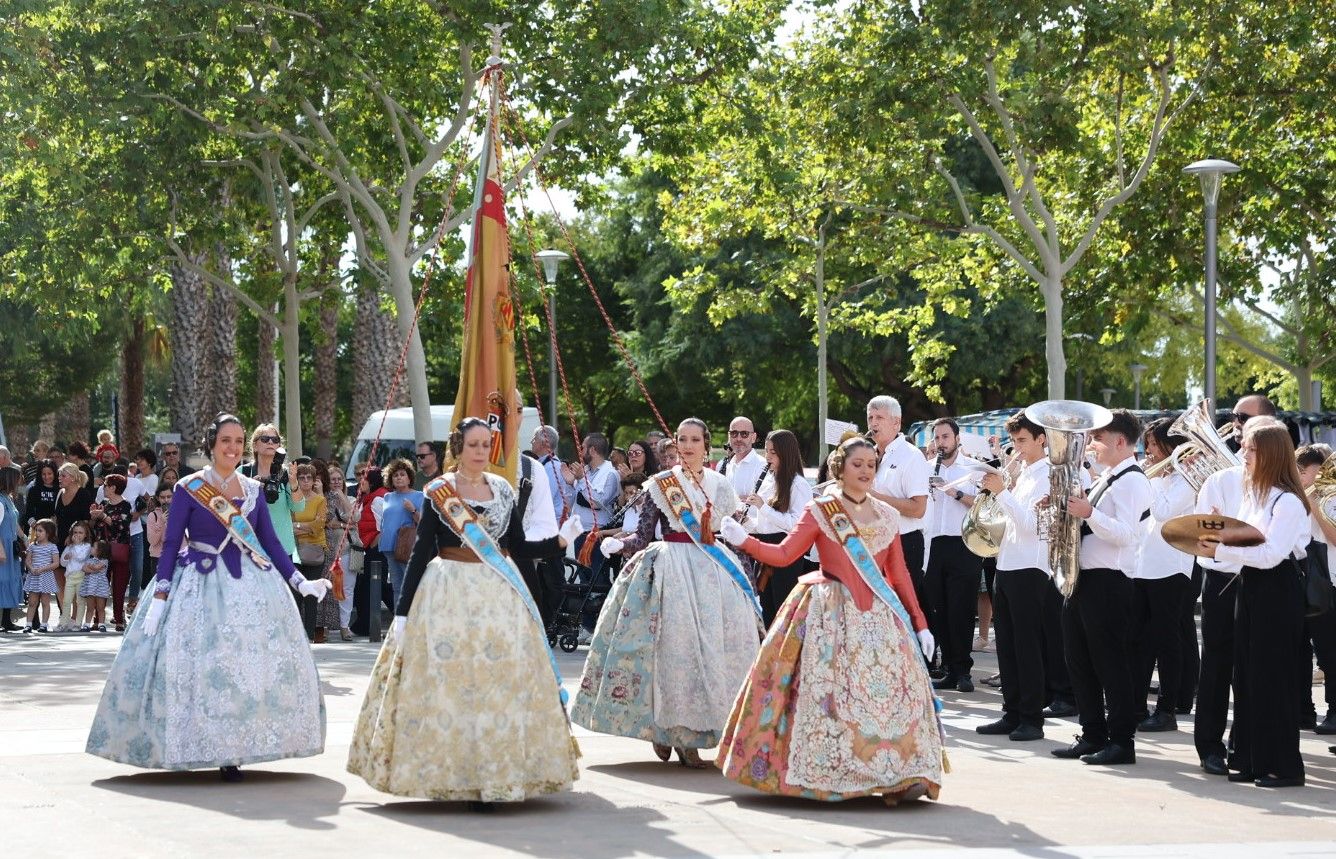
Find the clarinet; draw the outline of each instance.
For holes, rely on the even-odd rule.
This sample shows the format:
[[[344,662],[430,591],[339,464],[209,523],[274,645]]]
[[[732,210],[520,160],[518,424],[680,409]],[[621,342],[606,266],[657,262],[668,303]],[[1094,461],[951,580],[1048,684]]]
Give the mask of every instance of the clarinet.
[[[770,474],[770,467],[768,461],[757,479],[751,494],[756,494],[764,482],[765,478]],[[745,523],[748,513],[750,509],[750,505],[741,505],[733,516],[740,524]]]
[[[937,490],[937,485],[940,481],[940,472],[945,452],[939,451],[936,456],[933,478],[930,482],[930,494],[935,498],[935,493]]]
[[[645,494],[647,490],[642,489],[624,504],[614,510],[607,523],[600,527],[600,530],[621,530],[626,512],[640,501]]]

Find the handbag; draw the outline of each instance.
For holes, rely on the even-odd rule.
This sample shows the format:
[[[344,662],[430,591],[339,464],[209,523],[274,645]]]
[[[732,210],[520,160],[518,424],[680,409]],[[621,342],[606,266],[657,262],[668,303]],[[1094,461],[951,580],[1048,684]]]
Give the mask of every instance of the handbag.
[[[393,551],[393,559],[399,563],[406,563],[410,560],[416,539],[417,530],[415,526],[407,525],[399,528],[396,533]]]
[[[312,543],[298,543],[298,555],[301,563],[307,565],[323,565],[325,558],[325,550],[322,546]]]

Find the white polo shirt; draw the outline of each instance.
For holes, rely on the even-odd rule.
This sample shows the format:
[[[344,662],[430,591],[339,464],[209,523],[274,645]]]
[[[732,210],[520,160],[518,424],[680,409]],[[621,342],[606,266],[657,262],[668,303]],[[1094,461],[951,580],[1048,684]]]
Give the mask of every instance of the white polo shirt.
[[[933,468],[920,451],[901,434],[888,445],[883,453],[874,484],[875,491],[899,499],[908,499],[929,494],[929,481]],[[899,518],[899,533],[903,534],[923,530],[926,518],[913,519],[902,514]]]
[[[752,448],[741,461],[737,461],[731,454],[719,463],[718,469],[728,478],[736,493],[740,497],[756,493],[758,489],[758,482],[766,466],[766,460]]]
[[[1050,494],[1050,462],[1045,456],[1022,468],[1012,487],[998,495],[998,500],[1007,511],[1009,519],[997,560],[998,572],[1038,569],[1051,576],[1048,560],[1048,542],[1039,538],[1036,505],[1039,500]]]

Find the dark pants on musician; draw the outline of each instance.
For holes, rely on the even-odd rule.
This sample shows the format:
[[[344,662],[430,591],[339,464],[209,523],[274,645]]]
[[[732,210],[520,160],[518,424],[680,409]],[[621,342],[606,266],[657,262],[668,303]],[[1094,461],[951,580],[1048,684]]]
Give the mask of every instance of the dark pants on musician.
[[[1144,718],[1147,712],[1147,697],[1152,674],[1158,664],[1159,674],[1159,692],[1154,711],[1175,715],[1178,694],[1181,687],[1182,655],[1179,627],[1182,603],[1188,596],[1192,580],[1186,575],[1176,573],[1163,579],[1133,579],[1133,608],[1134,702],[1137,717]]]
[[[538,603],[545,630],[550,626],[561,604],[563,597],[563,586],[565,582],[565,566],[562,556],[558,555],[539,560],[536,565],[540,596]]]
[[[1318,666],[1330,680],[1324,679],[1324,697],[1328,715],[1336,715],[1336,609],[1317,616],[1305,618],[1305,635],[1301,644],[1300,663],[1298,667],[1300,716],[1316,720],[1317,713],[1313,703],[1311,690],[1313,657],[1316,657]],[[1308,546],[1307,575],[1329,576],[1327,545],[1312,540]]]
[[[1304,602],[1303,581],[1296,565],[1288,559],[1272,569],[1260,570],[1245,566],[1241,575],[1235,627],[1235,659],[1234,680],[1235,708],[1233,737],[1235,746],[1232,762],[1240,771],[1260,777],[1268,774],[1290,779],[1305,774],[1299,746],[1299,710],[1294,671],[1303,634]]]
[[[781,606],[796,585],[799,577],[804,574],[808,566],[805,558],[801,558],[789,566],[776,568],[765,565],[760,565],[757,579],[758,595],[761,605],[764,623],[767,629],[772,624]],[[758,540],[770,544],[780,544],[788,535],[782,532],[776,533],[755,535]]]
[[[1097,745],[1113,742],[1131,748],[1136,725],[1129,641],[1133,581],[1117,569],[1082,569],[1076,589],[1063,607],[1062,624],[1067,662],[1084,739]]]
[[[931,612],[929,622],[934,638],[943,651],[943,664],[948,677],[969,677],[973,664],[971,651],[974,635],[978,592],[981,573],[981,559],[967,549],[961,536],[947,536],[933,537],[925,578]]]
[[[313,596],[304,596],[293,590],[294,597],[308,640],[314,640],[317,626],[317,614],[320,600]],[[300,563],[296,566],[306,580],[311,581],[322,578],[323,564],[312,564]]]
[[[1042,711],[1046,703],[1044,663],[1044,615],[1047,590],[1052,586],[1049,576],[1038,568],[1015,570],[998,570],[994,579],[993,602],[993,619],[997,654],[1002,686],[1004,718],[1012,725],[1027,724],[1042,728],[1043,720]]]
[[[1189,712],[1193,708],[1197,690],[1200,668],[1200,653],[1196,615],[1196,609],[1202,590],[1204,574],[1200,564],[1194,562],[1188,591],[1180,607],[1179,634],[1182,663],[1181,678],[1176,702],[1180,712]]]
[[[1195,746],[1200,759],[1213,754],[1225,757],[1227,753],[1224,736],[1228,713],[1234,662],[1235,636],[1235,619],[1238,585],[1234,574],[1205,569],[1202,595],[1201,634],[1202,640],[1201,661],[1193,735]]]
[[[1062,613],[1064,599],[1055,581],[1051,577],[1045,590],[1042,621],[1044,646],[1043,659],[1047,698],[1050,703],[1058,701],[1074,704],[1075,700],[1066,661],[1062,627]]]

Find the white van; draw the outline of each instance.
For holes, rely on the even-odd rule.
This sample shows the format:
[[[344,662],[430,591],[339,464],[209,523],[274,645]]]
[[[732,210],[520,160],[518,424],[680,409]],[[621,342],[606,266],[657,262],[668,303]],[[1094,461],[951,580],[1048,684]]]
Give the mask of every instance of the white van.
[[[377,433],[381,436],[375,459],[375,466],[382,467],[395,458],[404,458],[416,464],[416,443],[414,437],[412,407],[401,407],[373,412],[359,432],[346,468],[346,479],[353,485],[355,464],[368,460]],[[453,405],[432,405],[431,410],[433,440],[440,442],[447,439],[456,422],[453,418]],[[518,450],[526,450],[534,433],[540,427],[538,409],[526,406],[522,411],[518,440]]]

